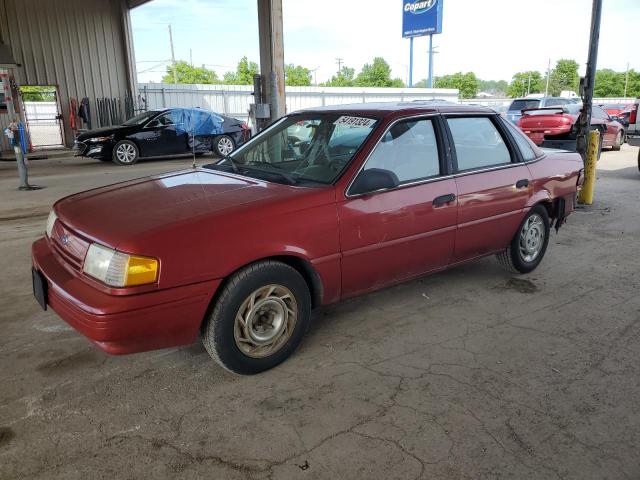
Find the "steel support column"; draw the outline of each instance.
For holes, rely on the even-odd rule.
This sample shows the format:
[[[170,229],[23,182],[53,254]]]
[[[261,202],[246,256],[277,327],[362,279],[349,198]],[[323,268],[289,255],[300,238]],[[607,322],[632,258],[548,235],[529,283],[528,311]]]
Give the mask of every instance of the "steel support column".
[[[271,122],[286,114],[285,91],[284,56],[283,29],[282,0],[257,0],[258,13],[260,52],[260,69],[263,81],[266,102],[270,104]]]

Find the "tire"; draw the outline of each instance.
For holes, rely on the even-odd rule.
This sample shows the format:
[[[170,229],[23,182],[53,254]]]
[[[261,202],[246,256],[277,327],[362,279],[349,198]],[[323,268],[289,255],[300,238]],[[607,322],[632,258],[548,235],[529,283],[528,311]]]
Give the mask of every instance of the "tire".
[[[216,154],[221,157],[225,157],[235,150],[236,146],[234,140],[230,136],[226,135],[222,135],[215,138],[213,144],[213,149]]]
[[[113,162],[119,165],[131,165],[135,164],[138,160],[139,156],[139,152],[138,148],[134,142],[127,140],[122,140],[115,145],[113,149],[112,158]]]
[[[248,266],[231,276],[224,286],[203,324],[202,331],[202,341],[209,355],[224,368],[234,373],[246,375],[258,373],[272,368],[284,361],[293,353],[300,343],[310,323],[311,305],[310,291],[302,275],[292,267],[277,261],[263,261]]]
[[[497,255],[499,261],[509,272],[516,273],[527,274],[536,269],[541,262],[546,252],[549,240],[550,230],[550,222],[547,210],[543,205],[536,205],[529,212],[518,228],[518,229],[508,247]],[[527,232],[531,232],[529,237],[525,236]],[[522,246],[521,241],[525,243]]]
[[[612,146],[612,150],[615,151],[619,151],[623,142],[623,132],[619,131],[617,135],[613,145]]]

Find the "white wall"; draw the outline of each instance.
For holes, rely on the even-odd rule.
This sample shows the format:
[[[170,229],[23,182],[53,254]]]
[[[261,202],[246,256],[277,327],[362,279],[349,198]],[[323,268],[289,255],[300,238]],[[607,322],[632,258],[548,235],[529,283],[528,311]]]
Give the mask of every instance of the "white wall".
[[[248,85],[183,85],[150,83],[139,85],[139,93],[148,99],[147,108],[152,109],[171,107],[180,107],[189,108],[198,107],[246,120],[250,104],[254,102],[252,93],[253,87]],[[325,105],[398,101],[408,101],[426,99],[440,99],[458,102],[458,89],[401,88],[327,87],[286,87],[286,97],[287,113],[302,109]]]

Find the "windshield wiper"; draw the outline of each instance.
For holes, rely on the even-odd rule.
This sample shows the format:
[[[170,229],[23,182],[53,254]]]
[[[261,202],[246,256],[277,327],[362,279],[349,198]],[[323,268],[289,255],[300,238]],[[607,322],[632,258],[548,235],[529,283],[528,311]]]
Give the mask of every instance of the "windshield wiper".
[[[295,177],[285,171],[280,167],[274,165],[268,162],[258,162],[254,161],[244,165],[251,169],[277,174],[286,180],[292,185],[296,185],[300,182]],[[256,165],[269,167],[268,169],[256,168]]]

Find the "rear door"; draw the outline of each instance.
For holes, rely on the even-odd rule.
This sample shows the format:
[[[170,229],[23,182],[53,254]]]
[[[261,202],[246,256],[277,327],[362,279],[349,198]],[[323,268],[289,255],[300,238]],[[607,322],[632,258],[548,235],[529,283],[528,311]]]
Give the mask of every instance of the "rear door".
[[[497,116],[493,115],[476,115],[474,116],[448,116],[447,122],[453,153],[456,186],[458,194],[458,224],[453,261],[460,262],[505,248],[513,236],[523,218],[525,206],[530,194],[531,175]]]
[[[608,113],[605,112],[601,107],[594,105],[592,108],[592,126],[600,125],[604,133],[604,137],[603,140],[606,145],[612,145],[615,141],[618,130],[614,125]]]
[[[343,296],[350,296],[371,290],[447,266],[453,253],[457,208],[455,180],[448,174],[444,154],[445,150],[443,132],[439,117],[433,116],[399,120],[386,131],[358,174],[370,169],[387,170],[397,176],[400,186],[389,190],[352,195],[347,191],[344,201],[338,203],[338,209],[342,254],[342,280]]]

